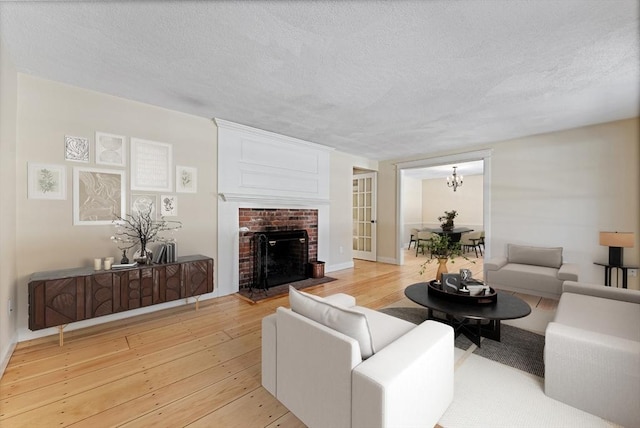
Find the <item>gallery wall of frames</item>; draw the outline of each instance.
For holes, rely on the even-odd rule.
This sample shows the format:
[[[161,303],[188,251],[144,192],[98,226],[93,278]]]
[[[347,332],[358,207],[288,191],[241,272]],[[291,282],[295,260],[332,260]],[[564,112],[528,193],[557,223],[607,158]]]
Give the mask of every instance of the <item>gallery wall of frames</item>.
[[[197,193],[197,167],[173,164],[173,148],[171,144],[97,131],[92,142],[91,137],[66,135],[61,145],[60,155],[61,163],[48,163],[28,162],[28,199],[66,200],[70,193],[73,200],[73,224],[77,226],[111,224],[116,217],[123,217],[127,214],[151,211],[154,218],[178,217],[178,193]],[[71,192],[67,190],[67,175],[70,169],[73,177]]]

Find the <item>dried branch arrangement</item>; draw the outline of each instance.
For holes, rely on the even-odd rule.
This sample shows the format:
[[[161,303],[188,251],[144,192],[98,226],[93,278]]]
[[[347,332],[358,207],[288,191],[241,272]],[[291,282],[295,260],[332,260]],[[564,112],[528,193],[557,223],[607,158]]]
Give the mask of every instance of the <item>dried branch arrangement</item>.
[[[116,231],[114,236],[111,236],[111,240],[114,241],[123,252],[139,244],[141,257],[144,257],[147,253],[147,245],[155,241],[167,242],[172,240],[161,236],[162,232],[174,231],[182,227],[182,223],[178,221],[170,221],[166,220],[162,216],[159,221],[152,218],[153,207],[151,204],[148,209],[143,211],[132,214],[126,214],[125,217],[116,216],[113,222]]]

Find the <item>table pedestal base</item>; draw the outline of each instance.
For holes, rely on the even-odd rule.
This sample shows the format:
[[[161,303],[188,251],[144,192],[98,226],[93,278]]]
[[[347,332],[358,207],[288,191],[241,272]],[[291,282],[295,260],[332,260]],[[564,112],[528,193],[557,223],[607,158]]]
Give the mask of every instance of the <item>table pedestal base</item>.
[[[481,338],[483,337],[500,342],[500,320],[488,320],[468,318],[461,318],[446,314],[444,318],[434,315],[433,309],[428,309],[428,317],[433,320],[445,323],[453,327],[455,338],[462,334],[474,343],[477,347],[481,347]]]

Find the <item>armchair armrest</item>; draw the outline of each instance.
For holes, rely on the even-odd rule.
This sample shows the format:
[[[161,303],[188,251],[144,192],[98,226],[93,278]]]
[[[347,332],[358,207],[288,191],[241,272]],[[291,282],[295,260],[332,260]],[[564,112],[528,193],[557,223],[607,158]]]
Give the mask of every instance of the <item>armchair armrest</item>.
[[[597,297],[617,300],[640,304],[640,290],[624,289],[611,287],[607,287],[602,285],[583,283],[584,282],[566,281],[563,284],[563,292],[587,295]]]
[[[451,403],[453,396],[454,362],[453,329],[449,326],[433,321],[426,321],[399,338],[354,368],[352,376],[352,424],[353,428],[368,427],[417,426],[434,426]]]
[[[354,296],[348,295],[344,293],[337,293],[323,298],[326,302],[335,305],[347,308],[350,308],[356,305],[356,300]]]
[[[561,265],[558,271],[558,276],[557,274],[558,279],[565,281],[578,281],[579,267],[577,264],[567,263]]]
[[[496,271],[500,269],[507,264],[507,258],[505,257],[496,257],[484,262],[484,267],[485,271]]]

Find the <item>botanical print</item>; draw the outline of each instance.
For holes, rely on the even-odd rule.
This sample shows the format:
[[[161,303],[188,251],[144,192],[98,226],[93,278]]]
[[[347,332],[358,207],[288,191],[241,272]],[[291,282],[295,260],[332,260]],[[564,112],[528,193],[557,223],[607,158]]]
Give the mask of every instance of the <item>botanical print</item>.
[[[65,136],[65,160],[72,161],[82,162],[89,163],[89,142],[87,138],[69,136]]]
[[[177,197],[173,195],[161,195],[161,216],[177,216],[178,208],[177,203]]]
[[[176,191],[184,193],[197,193],[197,168],[193,167],[180,166],[176,166]]]
[[[115,217],[124,215],[124,204],[125,196],[123,171],[82,168],[74,168],[74,224],[111,224]]]
[[[96,164],[103,164],[117,166],[125,166],[126,160],[126,137],[118,135],[96,132],[96,143],[95,158]]]
[[[62,165],[52,165],[46,164],[28,163],[28,197],[31,199],[66,199],[66,167]]]
[[[140,214],[143,213],[149,213],[151,219],[157,219],[157,201],[156,203],[157,195],[133,194],[131,196],[131,207],[132,213]]]

